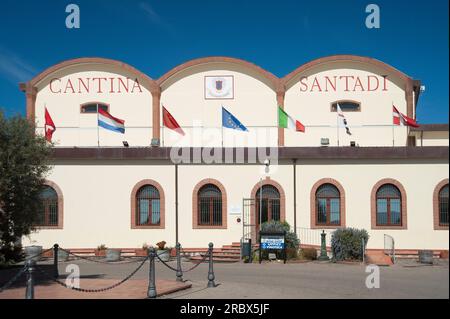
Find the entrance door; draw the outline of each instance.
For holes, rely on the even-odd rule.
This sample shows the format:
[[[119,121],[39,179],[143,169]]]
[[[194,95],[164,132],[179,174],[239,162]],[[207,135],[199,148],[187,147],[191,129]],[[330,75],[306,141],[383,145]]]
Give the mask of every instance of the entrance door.
[[[255,203],[255,212],[256,228],[258,232],[260,229],[260,224],[266,222],[274,220],[276,221],[280,221],[280,194],[277,188],[271,185],[264,185],[259,188],[256,194]]]

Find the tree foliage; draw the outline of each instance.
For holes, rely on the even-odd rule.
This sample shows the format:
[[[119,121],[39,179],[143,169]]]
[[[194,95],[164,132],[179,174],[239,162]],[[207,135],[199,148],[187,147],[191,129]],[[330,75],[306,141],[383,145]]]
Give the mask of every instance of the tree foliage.
[[[0,109],[0,236],[0,260],[10,260],[16,258],[21,237],[30,234],[37,219],[40,205],[39,194],[42,189],[45,177],[51,168],[48,163],[51,151],[51,147],[42,136],[35,135],[35,127],[25,118],[18,116],[6,118]]]

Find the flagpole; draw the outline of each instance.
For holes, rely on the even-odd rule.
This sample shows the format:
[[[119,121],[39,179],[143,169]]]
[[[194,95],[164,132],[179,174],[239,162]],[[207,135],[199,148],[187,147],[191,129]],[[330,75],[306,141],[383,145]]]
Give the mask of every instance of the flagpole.
[[[164,130],[165,132],[164,127],[164,106],[162,103],[163,112],[162,127],[162,147],[164,147]]]
[[[336,112],[337,116],[337,146],[339,146],[339,119],[338,110],[336,110],[337,114]]]
[[[96,104],[97,108],[97,136],[98,148],[99,146],[99,122],[98,124],[99,118],[99,114],[98,110],[99,112],[98,104]]]
[[[223,136],[224,138],[223,133],[223,105],[221,105],[222,122],[221,129],[221,136],[222,138],[221,145],[223,149],[223,140],[224,140]]]
[[[394,148],[395,144],[394,131],[394,124],[392,119],[392,145]],[[393,100],[392,102],[392,107],[393,105]]]

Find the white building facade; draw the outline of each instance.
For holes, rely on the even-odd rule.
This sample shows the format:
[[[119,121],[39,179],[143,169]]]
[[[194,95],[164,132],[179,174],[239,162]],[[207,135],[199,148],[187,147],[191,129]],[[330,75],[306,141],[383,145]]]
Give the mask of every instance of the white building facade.
[[[395,239],[396,249],[411,250],[423,249],[448,250],[448,124],[421,125],[418,129],[393,124],[393,106],[404,115],[415,119],[420,92],[420,83],[385,63],[371,58],[348,55],[336,55],[309,61],[281,79],[247,61],[224,57],[211,57],[192,60],[174,68],[157,80],[122,62],[99,58],[83,58],[66,61],[51,67],[20,87],[26,95],[28,117],[36,123],[36,134],[44,134],[46,108],[56,127],[52,140],[55,144],[42,213],[42,222],[31,236],[23,239],[25,244],[38,244],[49,247],[55,243],[67,248],[94,248],[101,244],[118,248],[139,248],[145,242],[153,245],[163,240],[173,247],[178,240],[184,247],[206,247],[209,241],[218,246],[239,242],[243,237],[253,237],[261,222],[272,220],[287,221],[300,236],[300,241],[308,232],[346,227],[365,228],[369,233],[368,249],[383,249],[386,234]],[[124,121],[124,134],[98,127],[98,108]],[[278,107],[305,126],[304,133],[278,127]],[[249,131],[243,131],[223,127],[222,108],[234,115]],[[185,134],[181,135],[163,124],[163,106],[171,113]],[[337,111],[338,104],[347,120],[348,134]],[[263,162],[270,159],[268,170]]]

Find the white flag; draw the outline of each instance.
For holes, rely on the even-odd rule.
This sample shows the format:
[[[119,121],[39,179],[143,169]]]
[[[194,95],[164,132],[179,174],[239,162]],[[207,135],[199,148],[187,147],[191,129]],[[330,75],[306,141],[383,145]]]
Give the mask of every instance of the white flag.
[[[338,103],[337,104],[337,116],[342,120],[343,126],[345,127],[347,135],[352,135],[350,131],[348,126],[347,121]]]

